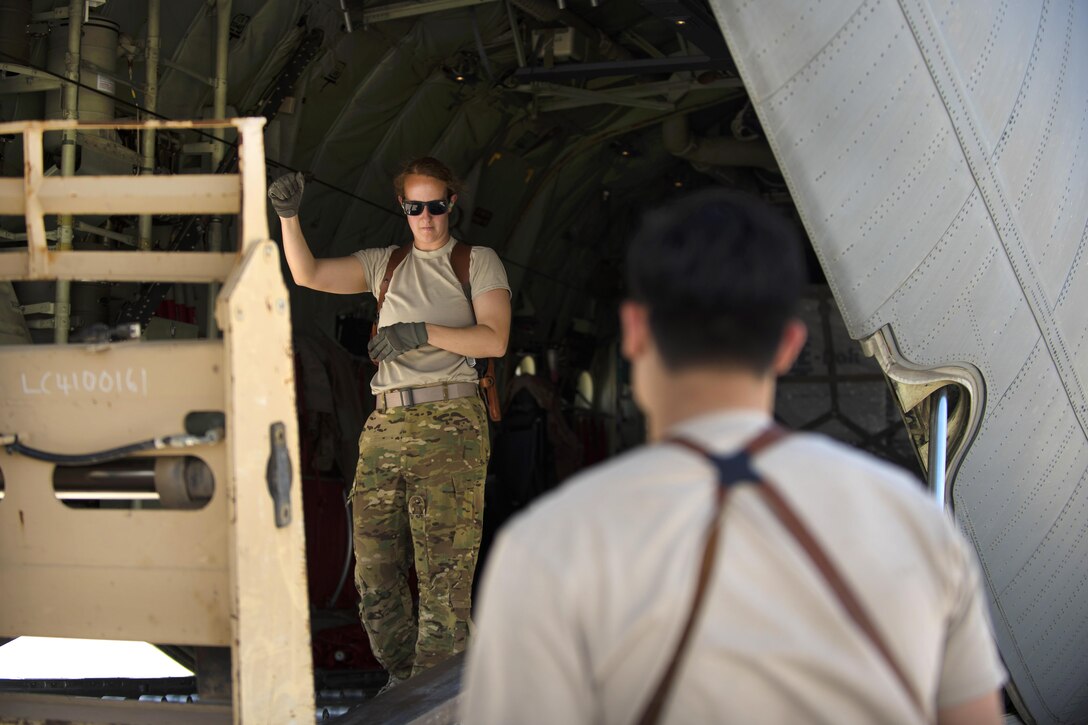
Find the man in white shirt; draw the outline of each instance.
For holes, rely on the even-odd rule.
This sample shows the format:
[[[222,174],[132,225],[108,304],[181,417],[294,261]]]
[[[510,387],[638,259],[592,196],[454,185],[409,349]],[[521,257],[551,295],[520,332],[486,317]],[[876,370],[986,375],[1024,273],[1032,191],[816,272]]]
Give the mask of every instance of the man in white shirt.
[[[756,722],[761,723],[999,723],[1004,670],[994,648],[973,550],[911,476],[820,435],[792,434],[748,456],[737,453],[772,425],[775,376],[788,370],[805,341],[805,326],[793,316],[805,274],[800,240],[790,225],[757,201],[713,191],[690,197],[650,216],[628,251],[629,300],[621,308],[624,356],[631,362],[635,398],[647,416],[650,443],[577,477],[503,529],[483,578],[477,633],[469,652],[462,719],[466,725],[512,723]],[[771,487],[780,494],[840,575],[847,593],[839,595],[763,493]],[[700,611],[692,614],[703,555],[710,557]],[[723,513],[715,519],[719,483],[730,491]],[[706,450],[719,460],[720,470],[676,438]],[[716,519],[721,531],[708,547],[708,529]],[[684,647],[678,645],[690,618],[691,634]],[[848,615],[850,595],[861,614]],[[664,675],[675,658],[674,678]],[[660,718],[650,707],[659,698]]]

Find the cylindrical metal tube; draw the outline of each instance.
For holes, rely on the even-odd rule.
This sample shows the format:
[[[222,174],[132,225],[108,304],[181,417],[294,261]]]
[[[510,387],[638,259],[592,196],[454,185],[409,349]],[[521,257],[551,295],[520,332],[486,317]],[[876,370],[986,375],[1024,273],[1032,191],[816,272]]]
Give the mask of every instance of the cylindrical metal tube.
[[[80,56],[84,0],[69,0],[68,39],[65,76],[70,80],[78,82],[80,75]],[[54,314],[54,343],[59,344],[67,343],[69,337],[71,284],[69,280],[58,280],[56,284],[56,296]],[[61,176],[72,176],[75,172],[77,134],[75,130],[65,130],[62,136],[61,159]],[[63,118],[70,120],[78,119],[79,87],[74,83],[66,83],[63,88]],[[73,227],[73,217],[69,213],[58,217],[58,251],[68,251],[72,249]]]
[[[230,25],[232,8],[232,0],[218,0],[217,9],[216,55],[215,84],[213,99],[213,113],[216,119],[221,119],[226,115],[227,81],[227,68],[229,52]],[[213,147],[212,159],[213,169],[217,168],[227,152],[224,143],[216,143]],[[218,139],[224,139],[225,129],[216,129],[214,133]]]
[[[227,79],[227,64],[229,49],[229,34],[232,4],[232,0],[217,0],[217,23],[216,66],[213,113],[218,120],[226,116]],[[213,283],[209,285],[206,325],[208,338],[216,337],[217,325],[215,319],[215,301],[219,291],[219,284]],[[213,216],[209,225],[209,251],[216,252],[223,250],[223,226],[221,217]],[[213,171],[217,170],[226,154],[225,143],[217,142],[213,144],[212,165]],[[214,133],[218,139],[224,139],[224,129],[217,129]]]
[[[182,457],[162,457],[155,459],[155,484],[159,499],[164,508],[177,509],[185,509],[200,508],[210,499],[214,491],[214,481],[210,468],[200,459],[190,456]]]
[[[146,72],[146,87],[144,101],[144,106],[147,111],[154,112],[157,107],[157,89],[160,41],[160,0],[149,0],[146,46],[147,59]],[[140,174],[154,174],[156,140],[155,131],[146,128],[143,132],[141,155],[141,165]],[[138,226],[138,248],[147,251],[152,248],[152,215],[146,214],[139,217]]]
[[[515,16],[510,0],[504,0],[514,43],[516,57],[520,68],[526,67],[527,63],[524,49],[522,41],[520,27]]]
[[[948,410],[949,390],[945,387],[935,393],[931,401],[930,432],[928,454],[928,471],[929,485],[934,497],[943,509],[947,506],[946,497]]]
[[[350,15],[345,3],[345,0],[340,0],[340,6],[344,19],[344,27],[347,33],[353,33],[353,26]]]
[[[194,456],[162,456],[157,457],[127,458],[107,463],[84,466],[56,466],[53,478],[55,495],[61,500],[159,501],[164,509],[193,509],[203,507],[214,495],[214,477],[210,468],[203,460]]]
[[[79,81],[87,88],[80,88],[71,84],[63,84],[59,90],[48,92],[46,99],[46,118],[67,118],[64,111],[78,107],[80,120],[109,122],[114,120],[116,102],[114,97],[116,82],[110,76],[117,76],[118,41],[120,28],[117,24],[104,18],[94,17],[84,24],[82,10],[79,14],[58,24],[48,38],[47,45],[46,67],[50,71]],[[73,68],[70,64],[78,61],[83,77],[71,75]],[[78,47],[72,46],[72,36],[77,33]],[[77,56],[72,56],[73,48]]]
[[[132,458],[91,466],[57,466],[54,471],[53,481],[55,495],[62,500],[157,500],[159,497],[155,487],[155,458]]]

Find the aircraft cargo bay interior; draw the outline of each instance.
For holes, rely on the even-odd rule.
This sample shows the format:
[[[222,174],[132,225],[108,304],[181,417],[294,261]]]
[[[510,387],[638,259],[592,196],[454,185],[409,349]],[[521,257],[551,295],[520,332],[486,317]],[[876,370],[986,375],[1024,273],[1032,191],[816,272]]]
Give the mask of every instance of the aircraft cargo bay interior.
[[[0,681],[0,720],[23,722],[459,722],[466,654],[471,655],[483,573],[503,528],[580,476],[656,442],[632,349],[633,242],[652,222],[647,213],[722,193],[770,210],[803,239],[804,274],[794,313],[808,337],[773,388],[773,421],[793,431],[826,435],[905,471],[970,545],[1005,681],[1000,700],[1010,721],[1067,723],[1088,721],[1088,508],[1088,401],[1080,381],[1088,349],[1078,310],[1088,298],[1082,262],[1088,213],[1088,9],[1082,1],[847,0],[819,3],[725,0],[182,0],[0,0],[0,642],[0,662],[25,637],[148,642],[180,668],[172,675],[16,675]],[[403,599],[415,647],[404,662],[380,621]],[[391,546],[404,558],[397,585],[373,584]],[[445,479],[441,492],[412,487],[435,467]],[[449,643],[432,659],[427,637]],[[396,532],[377,525],[396,513]]]

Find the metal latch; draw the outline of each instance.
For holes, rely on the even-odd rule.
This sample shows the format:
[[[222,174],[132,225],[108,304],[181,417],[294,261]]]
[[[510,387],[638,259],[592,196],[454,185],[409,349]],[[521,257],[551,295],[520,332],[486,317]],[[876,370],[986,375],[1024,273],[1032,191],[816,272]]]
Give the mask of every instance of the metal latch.
[[[270,427],[270,456],[268,461],[266,474],[269,491],[274,503],[275,520],[277,528],[283,528],[291,523],[290,489],[292,472],[286,438],[286,432],[285,425],[281,422],[275,422]]]

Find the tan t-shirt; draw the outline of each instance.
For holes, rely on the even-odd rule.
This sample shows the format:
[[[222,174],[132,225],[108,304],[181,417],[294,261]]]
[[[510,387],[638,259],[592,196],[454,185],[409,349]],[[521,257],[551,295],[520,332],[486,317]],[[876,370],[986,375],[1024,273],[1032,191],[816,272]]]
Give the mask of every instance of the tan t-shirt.
[[[392,276],[380,316],[379,328],[402,322],[423,322],[456,328],[473,326],[476,322],[473,310],[455,274],[449,256],[458,240],[452,239],[439,250],[423,251],[413,248]],[[428,345],[381,363],[371,385],[375,393],[396,389],[425,386],[445,382],[477,382],[478,376],[465,357]],[[510,290],[505,270],[497,254],[489,248],[474,245],[471,250],[469,276],[473,298],[495,289]],[[390,258],[396,246],[361,250],[353,254],[363,266],[368,287],[376,296]]]
[[[673,652],[690,605],[715,489],[713,470],[703,458],[673,443],[640,447],[576,477],[503,528],[491,552],[480,589],[475,633],[466,665],[462,720],[465,725],[533,724],[629,725],[637,720]],[[741,488],[731,497],[705,602],[661,720],[663,724],[752,723],[918,724],[922,722],[885,662],[849,618],[804,553],[753,491]],[[754,469],[774,482],[819,539],[859,599],[912,684],[927,702],[926,720],[933,723],[937,711],[991,693],[1006,680],[992,637],[975,554],[947,516],[924,495],[918,482],[904,472],[816,434],[794,434],[754,458]],[[771,422],[763,413],[725,412],[687,421],[672,431],[720,453],[732,453]]]

